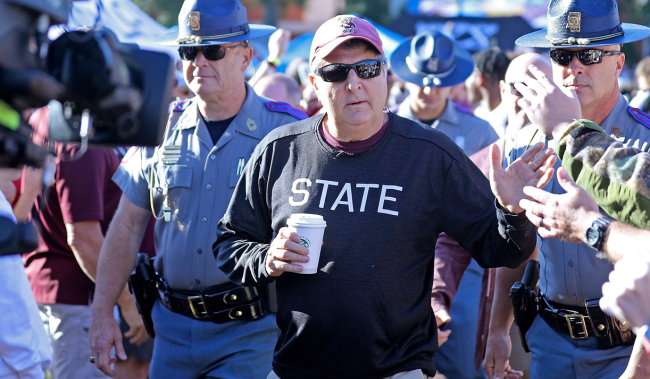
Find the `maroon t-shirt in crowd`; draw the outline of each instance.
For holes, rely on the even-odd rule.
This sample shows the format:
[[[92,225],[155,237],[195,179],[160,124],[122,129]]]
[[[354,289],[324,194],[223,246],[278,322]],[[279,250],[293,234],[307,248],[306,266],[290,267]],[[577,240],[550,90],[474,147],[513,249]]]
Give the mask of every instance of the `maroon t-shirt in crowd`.
[[[111,179],[120,162],[115,151],[109,148],[90,148],[78,160],[71,160],[70,156],[79,148],[57,144],[55,148],[59,161],[54,184],[44,193],[46,197],[44,208],[40,204],[43,194],[39,195],[34,208],[33,217],[37,224],[41,224],[40,245],[37,251],[26,256],[26,270],[36,301],[42,304],[58,303],[80,305],[89,305],[94,291],[94,284],[81,269],[67,241],[66,223],[96,220],[100,222],[102,231],[104,235],[119,203],[122,191]],[[36,123],[41,124],[43,119],[47,120],[47,114],[42,114],[40,109],[36,115]]]
[[[369,149],[381,140],[388,130],[389,120],[387,120],[382,126],[379,131],[369,138],[365,140],[360,141],[346,142],[340,141],[331,135],[322,122],[320,126],[319,131],[321,136],[328,145],[336,150],[351,154],[358,154]]]

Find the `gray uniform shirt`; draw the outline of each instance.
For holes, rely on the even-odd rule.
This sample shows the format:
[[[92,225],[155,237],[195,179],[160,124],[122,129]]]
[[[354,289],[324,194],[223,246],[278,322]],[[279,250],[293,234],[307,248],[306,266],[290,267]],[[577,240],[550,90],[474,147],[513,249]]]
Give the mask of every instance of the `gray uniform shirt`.
[[[450,138],[469,156],[484,148],[495,141],[499,138],[497,134],[488,122],[475,116],[472,114],[458,109],[455,104],[448,99],[445,109],[441,115],[430,126],[435,129],[439,130]],[[410,107],[409,98],[406,98],[399,106],[396,114],[411,120],[421,122],[413,113]]]
[[[211,247],[216,238],[216,226],[226,210],[244,164],[250,157],[255,147],[263,137],[276,127],[296,121],[300,119],[287,113],[268,110],[266,103],[271,100],[257,96],[247,83],[247,96],[239,112],[216,144],[212,142],[209,132],[194,101],[185,109],[175,125],[170,126],[162,146],[180,146],[180,154],[175,164],[164,164],[159,158],[164,150],[159,148],[158,154],[154,154],[154,148],[142,148],[130,152],[119,167],[113,178],[126,196],[135,204],[146,209],[150,209],[149,191],[151,167],[155,166],[153,186],[154,205],[157,215],[161,215],[164,186],[168,188],[171,217],[170,223],[159,219],[155,226],[155,244],[156,250],[155,269],[164,276],[171,288],[178,290],[199,290],[229,281],[217,267]]]
[[[602,284],[607,281],[613,266],[609,261],[595,257],[597,252],[585,244],[574,244],[555,239],[544,239],[538,236],[536,241],[540,249],[540,289],[549,299],[558,303],[577,306],[584,306],[585,300],[598,299],[602,297]],[[644,124],[636,120],[628,111],[628,103],[620,94],[616,105],[601,125],[606,132],[624,143],[641,148],[646,152],[650,143],[650,129]],[[522,155],[530,141],[536,129],[533,125],[528,125],[518,134],[514,149],[511,151],[510,162]],[[562,194],[566,192],[557,181],[555,174],[553,180],[543,189],[555,194]],[[547,146],[554,148],[554,141],[548,139],[538,131],[530,145],[546,140]],[[561,165],[559,159],[555,166],[556,171]]]

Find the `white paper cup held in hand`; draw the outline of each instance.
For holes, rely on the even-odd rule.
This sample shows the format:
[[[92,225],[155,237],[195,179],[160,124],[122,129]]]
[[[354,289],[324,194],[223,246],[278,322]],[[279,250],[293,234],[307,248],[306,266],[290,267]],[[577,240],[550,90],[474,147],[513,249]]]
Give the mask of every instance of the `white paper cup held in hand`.
[[[309,262],[305,263],[304,262],[292,261],[291,264],[298,264],[303,266],[303,271],[299,274],[313,274],[317,272],[324,232],[326,224],[322,216],[313,214],[304,214],[298,213],[291,215],[287,221],[287,225],[290,230],[300,235],[300,244],[309,249]]]

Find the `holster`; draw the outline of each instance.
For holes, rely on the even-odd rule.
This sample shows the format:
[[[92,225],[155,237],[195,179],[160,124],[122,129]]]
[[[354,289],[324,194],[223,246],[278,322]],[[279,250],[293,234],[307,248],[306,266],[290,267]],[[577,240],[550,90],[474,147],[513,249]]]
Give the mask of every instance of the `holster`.
[[[513,306],[514,320],[518,327],[523,348],[527,354],[530,350],[527,344],[525,336],[535,319],[538,313],[537,298],[537,294],[535,290],[539,276],[539,262],[530,260],[528,264],[523,278],[521,282],[516,282],[512,287],[510,291],[510,297],[512,300]]]
[[[128,282],[130,291],[134,296],[137,308],[142,318],[147,333],[151,338],[155,337],[151,312],[155,302],[158,297],[158,293],[156,283],[158,279],[158,275],[153,268],[149,257],[143,253],[139,253],[136,262],[136,266],[131,275]]]
[[[619,346],[626,346],[633,345],[635,340],[635,335],[632,331],[629,323],[620,321],[614,317],[606,315],[601,309],[599,305],[599,299],[585,301],[585,304],[591,325],[595,336],[598,349],[607,349]]]

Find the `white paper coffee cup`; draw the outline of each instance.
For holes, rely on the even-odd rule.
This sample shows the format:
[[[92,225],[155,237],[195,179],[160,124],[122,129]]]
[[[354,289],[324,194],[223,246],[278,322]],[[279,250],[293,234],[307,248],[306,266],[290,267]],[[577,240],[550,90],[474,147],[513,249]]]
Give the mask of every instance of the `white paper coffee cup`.
[[[300,244],[309,249],[309,262],[290,261],[291,264],[298,264],[303,266],[303,271],[299,274],[313,274],[317,272],[324,232],[326,224],[322,216],[313,214],[304,214],[298,213],[291,215],[287,221],[287,225],[290,230],[300,235]]]

